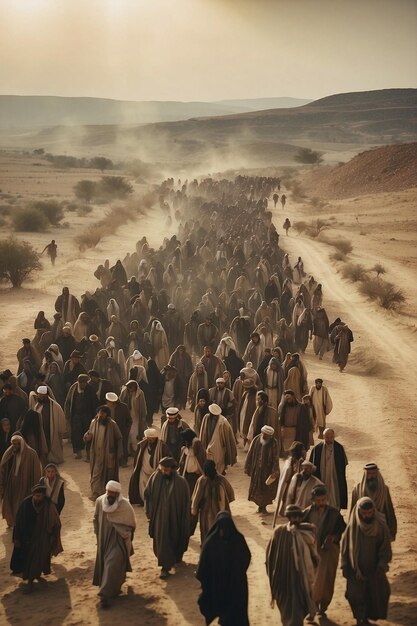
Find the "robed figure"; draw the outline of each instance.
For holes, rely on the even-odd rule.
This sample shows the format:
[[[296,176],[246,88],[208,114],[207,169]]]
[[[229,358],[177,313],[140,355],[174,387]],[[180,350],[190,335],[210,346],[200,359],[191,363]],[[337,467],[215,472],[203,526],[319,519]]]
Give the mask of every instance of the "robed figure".
[[[188,548],[190,532],[190,496],[188,484],[184,478],[178,475],[176,471],[177,463],[172,457],[166,457],[159,463],[159,469],[152,474],[145,489],[145,510],[149,523],[149,535],[153,540],[153,547],[154,553],[158,560],[158,565],[162,568],[161,577],[166,578],[174,565],[182,562],[183,554]]]
[[[203,545],[197,570],[196,575],[201,584],[202,590],[198,600],[201,612],[204,616],[208,626],[218,616],[221,626],[249,626],[248,613],[248,587],[246,574],[251,558],[251,554],[244,537],[236,528],[230,513],[221,511],[217,516],[214,524],[211,528]]]

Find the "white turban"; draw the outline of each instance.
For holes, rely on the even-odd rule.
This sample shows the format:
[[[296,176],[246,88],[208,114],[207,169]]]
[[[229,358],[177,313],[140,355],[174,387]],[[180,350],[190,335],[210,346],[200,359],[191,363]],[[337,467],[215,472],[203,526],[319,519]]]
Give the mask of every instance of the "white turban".
[[[156,438],[158,437],[158,433],[156,429],[154,428],[149,428],[144,431],[144,436],[148,438]]]
[[[122,489],[121,485],[119,482],[112,480],[110,480],[106,485],[106,491],[121,493]]]
[[[118,400],[118,395],[112,392],[108,392],[107,394],[106,392],[105,399],[108,401],[113,402],[117,402]]]
[[[273,427],[272,427],[268,425],[264,425],[261,429],[261,432],[268,435],[273,436],[275,432]]]
[[[42,385],[44,386],[39,386],[37,389],[37,393],[46,395],[48,394],[48,390],[47,386]]]
[[[217,378],[215,382],[217,383],[215,384],[220,383],[225,383],[225,379],[222,377],[218,378]]]
[[[175,415],[179,413],[179,409],[175,407],[169,407],[166,411],[166,415]]]
[[[305,460],[301,463],[301,467],[311,467],[313,471],[316,470],[316,467],[312,462]]]

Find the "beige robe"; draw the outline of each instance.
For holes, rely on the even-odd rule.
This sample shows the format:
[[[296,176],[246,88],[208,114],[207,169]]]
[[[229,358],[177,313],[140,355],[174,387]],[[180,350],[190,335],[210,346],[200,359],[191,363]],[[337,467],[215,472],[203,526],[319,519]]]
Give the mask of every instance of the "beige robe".
[[[9,527],[14,525],[18,509],[23,500],[30,495],[32,487],[39,482],[42,472],[41,464],[36,451],[31,448],[22,440],[20,454],[14,454],[12,445],[7,449],[2,458],[0,464],[0,495],[3,499],[2,506],[2,515]]]
[[[192,496],[191,507],[191,514],[196,517],[199,513],[201,540],[202,544],[217,515],[221,511],[230,511],[230,503],[235,500],[234,492],[232,487],[225,477],[218,475],[213,481],[206,476],[202,476],[198,479]]]
[[[314,384],[310,389],[309,394],[311,397],[313,406],[314,406],[316,416],[317,426],[321,428],[326,428],[326,416],[332,411],[333,405],[332,400],[329,393],[327,388],[323,386],[318,390]]]
[[[106,513],[103,509],[103,500],[107,497],[105,493],[97,499],[93,523],[97,541],[97,550],[94,574],[93,584],[100,587],[98,595],[105,599],[116,597],[119,593],[122,585],[125,581],[127,571],[132,571],[130,557],[133,553],[132,541],[136,523],[134,512],[126,498],[120,498],[118,508],[113,512]]]

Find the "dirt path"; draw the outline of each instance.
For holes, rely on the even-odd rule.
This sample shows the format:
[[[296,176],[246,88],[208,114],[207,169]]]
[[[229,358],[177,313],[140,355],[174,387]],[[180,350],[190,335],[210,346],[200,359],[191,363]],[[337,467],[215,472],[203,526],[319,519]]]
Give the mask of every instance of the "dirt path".
[[[344,283],[327,261],[328,248],[302,238],[282,237],[282,243],[294,261],[298,253],[304,258],[306,272],[312,272],[323,285],[325,305],[330,317],[342,316],[351,326],[355,335],[354,354],[361,356],[356,365],[349,364],[343,375],[331,362],[331,352],[320,362],[308,346],[305,358],[310,384],[318,375],[324,379],[332,395],[335,406],[328,423],[336,429],[338,440],[345,445],[349,459],[348,479],[349,489],[361,478],[363,462],[377,461],[391,489],[399,520],[399,535],[394,547],[394,561],[391,569],[392,595],[390,619],[386,624],[409,626],[415,623],[415,592],[417,577],[415,571],[416,544],[413,521],[417,512],[412,496],[417,486],[410,470],[415,447],[410,411],[415,402],[412,396],[414,385],[412,368],[413,344],[407,335],[397,330],[395,322],[387,319],[359,297],[352,286]],[[199,552],[199,534],[193,536],[183,564],[169,581],[160,581],[143,510],[136,508],[137,528],[133,569],[124,588],[128,592],[117,600],[115,609],[105,613],[97,609],[96,590],[91,584],[96,545],[91,525],[93,506],[89,499],[89,475],[87,463],[73,460],[70,447],[65,445],[66,461],[61,470],[66,482],[67,502],[62,515],[64,553],[54,560],[54,573],[43,588],[30,598],[23,596],[16,580],[10,577],[8,567],[11,549],[11,536],[0,521],[0,585],[2,592],[0,620],[18,626],[28,622],[33,626],[44,624],[83,625],[113,625],[115,620],[123,623],[156,626],[204,626],[196,602],[199,590],[194,574]],[[41,308],[51,312],[56,292],[65,281],[78,296],[93,284],[92,271],[106,257],[114,259],[132,249],[135,241],[145,233],[152,243],[159,243],[162,236],[169,235],[161,226],[160,216],[154,216],[137,224],[123,227],[117,236],[106,238],[97,249],[77,259],[72,259],[68,248],[67,263],[46,270],[30,288],[4,298],[0,332],[7,340],[4,348],[13,365],[20,337],[31,332],[35,312]],[[270,598],[264,566],[265,548],[271,532],[272,516],[258,517],[255,505],[247,501],[248,478],[243,474],[244,454],[240,448],[238,464],[227,473],[237,496],[231,508],[238,527],[245,535],[252,553],[252,562],[248,573],[250,594],[249,608],[251,626],[267,626],[280,623],[278,611],[270,607]],[[334,599],[329,612],[330,624],[343,626],[354,623],[344,595],[345,583],[338,573]],[[366,376],[360,371],[374,365],[376,360],[382,364],[378,375]],[[126,493],[131,467],[121,471],[121,481]]]

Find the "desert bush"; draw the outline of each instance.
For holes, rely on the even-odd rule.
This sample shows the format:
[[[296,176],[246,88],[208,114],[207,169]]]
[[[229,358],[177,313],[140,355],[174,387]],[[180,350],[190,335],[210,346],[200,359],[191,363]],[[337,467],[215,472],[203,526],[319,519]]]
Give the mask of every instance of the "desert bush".
[[[366,271],[364,267],[360,264],[350,263],[346,263],[341,270],[341,273],[344,278],[353,282],[357,282],[365,280],[366,276]]]
[[[55,155],[49,153],[45,154],[45,159],[49,162],[55,167],[60,169],[77,168],[83,168],[87,166],[87,162],[85,158],[78,158],[73,156],[65,155]]]
[[[20,287],[25,280],[35,271],[40,270],[42,266],[39,259],[39,255],[33,248],[30,243],[11,237],[0,242],[0,279],[9,281],[15,288]]]
[[[98,169],[103,172],[104,170],[109,169],[113,169],[114,166],[112,161],[109,159],[105,157],[93,157],[89,162],[90,167],[95,168],[93,169]]]
[[[73,187],[75,195],[78,199],[83,200],[89,203],[97,193],[98,187],[97,183],[94,181],[85,179],[80,181]]]
[[[376,263],[370,270],[376,273],[376,277],[379,278],[380,275],[382,275],[386,274],[386,269],[380,263]]]
[[[333,247],[338,251],[347,256],[351,251],[352,253],[353,247],[351,242],[347,240],[339,238],[333,238],[326,236],[321,236],[320,240],[324,243]]]
[[[300,148],[294,157],[294,161],[304,164],[319,164],[323,161],[321,153],[317,151],[313,151],[312,149],[308,148]]]
[[[32,206],[19,208],[12,216],[12,220],[15,231],[26,232],[41,232],[47,230],[49,226],[49,222],[45,214],[38,209]]]
[[[360,293],[370,299],[378,302],[380,306],[388,310],[394,310],[400,307],[406,300],[406,299],[401,289],[396,288],[392,283],[376,278],[371,278],[362,282],[359,288]]]
[[[329,255],[329,257],[332,261],[339,262],[346,262],[347,257],[346,256],[343,252],[337,251]]]
[[[98,184],[98,194],[104,197],[111,199],[124,199],[133,192],[133,188],[131,184],[123,177],[119,176],[104,176]]]
[[[86,249],[95,248],[101,240],[103,236],[103,229],[97,226],[93,226],[82,233],[81,233],[74,238],[74,240],[78,247],[81,252],[85,251]]]
[[[52,225],[56,225],[64,218],[64,213],[62,207],[58,201],[54,200],[48,200],[46,201],[38,201],[33,203],[33,207],[43,213],[48,220]]]
[[[383,376],[389,374],[390,366],[374,356],[373,356],[372,352],[356,348],[352,353],[349,359],[349,364],[353,365],[358,374],[365,376]]]
[[[308,236],[312,238],[318,237],[323,230],[330,227],[330,225],[327,221],[320,219],[316,219],[308,223],[304,221],[296,221],[292,226],[300,233],[304,233]]]
[[[295,230],[300,233],[304,233],[308,227],[308,225],[305,221],[299,220],[301,221],[294,221],[292,225]]]

